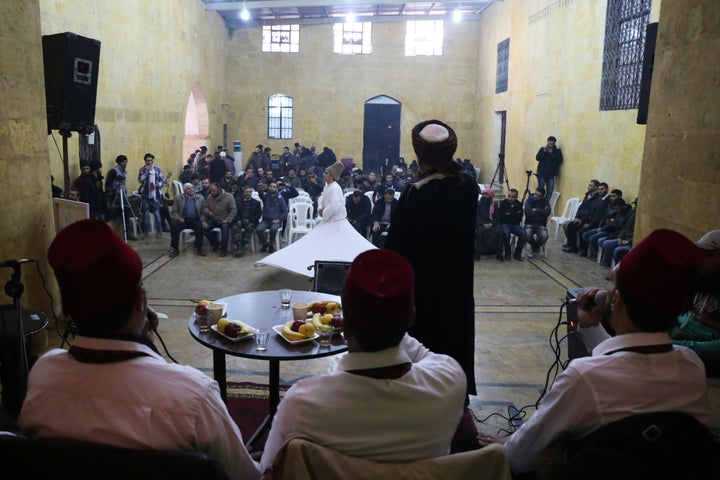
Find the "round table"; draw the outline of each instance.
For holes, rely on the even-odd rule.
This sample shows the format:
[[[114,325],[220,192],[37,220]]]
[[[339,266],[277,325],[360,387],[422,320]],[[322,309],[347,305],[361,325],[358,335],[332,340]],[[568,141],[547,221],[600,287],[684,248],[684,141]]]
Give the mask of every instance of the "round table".
[[[213,369],[214,379],[218,382],[223,400],[227,402],[226,355],[269,361],[269,406],[268,415],[261,425],[248,441],[248,445],[252,445],[270,426],[280,400],[279,367],[281,361],[302,360],[329,356],[345,352],[347,348],[342,335],[334,335],[330,347],[321,347],[316,340],[292,345],[273,330],[272,326],[281,325],[292,319],[292,308],[281,308],[278,290],[243,293],[219,299],[213,302],[227,304],[225,317],[232,320],[239,320],[253,327],[270,333],[266,351],[257,351],[254,338],[234,342],[225,338],[214,331],[200,332],[192,315],[189,321],[189,332],[195,340],[213,351]],[[318,300],[332,300],[340,302],[340,297],[323,293],[303,291],[293,291],[292,302],[310,302]]]

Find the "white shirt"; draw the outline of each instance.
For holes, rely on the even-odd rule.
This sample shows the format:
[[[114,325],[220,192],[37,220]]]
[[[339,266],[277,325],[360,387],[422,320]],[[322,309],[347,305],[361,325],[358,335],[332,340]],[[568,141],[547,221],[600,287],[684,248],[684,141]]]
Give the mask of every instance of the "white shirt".
[[[265,470],[287,437],[298,435],[306,436],[313,442],[348,455],[384,462],[402,462],[448,454],[451,442],[463,412],[466,384],[464,372],[456,361],[449,356],[432,353],[415,339],[406,335],[399,346],[378,352],[350,352],[340,360],[338,371],[331,374],[312,377],[300,381],[290,388],[280,403],[262,456],[261,465]],[[349,373],[348,370],[366,369],[399,364],[412,361],[411,370],[398,379],[377,379]]]
[[[520,429],[510,436],[504,446],[512,471],[518,473],[536,470],[536,456],[559,432],[570,429],[592,429],[636,413],[646,413],[660,411],[683,411],[695,417],[704,425],[710,421],[709,401],[707,395],[707,380],[702,362],[694,352],[686,348],[675,346],[670,352],[647,354],[632,352],[613,352],[622,348],[637,346],[670,344],[671,340],[666,333],[632,333],[611,337],[597,346],[590,357],[583,357],[572,360],[566,370],[559,375],[537,411]]]
[[[347,214],[345,206],[345,198],[340,187],[337,182],[333,181],[332,183],[326,183],[323,189],[322,198],[322,203],[320,207],[322,210],[322,217],[323,221],[328,222],[345,219]]]
[[[241,433],[222,401],[217,382],[195,368],[169,363],[147,346],[131,341],[100,339],[77,336],[73,344],[79,347],[106,350],[140,351],[148,355],[120,362],[100,364],[83,363],[76,360],[64,349],[53,349],[39,358],[30,371],[27,394],[19,419],[19,426],[25,432],[37,437],[60,437],[94,442],[135,449],[194,450],[207,453],[221,464],[231,479],[256,479],[260,477],[259,465],[251,459],[244,445]]]

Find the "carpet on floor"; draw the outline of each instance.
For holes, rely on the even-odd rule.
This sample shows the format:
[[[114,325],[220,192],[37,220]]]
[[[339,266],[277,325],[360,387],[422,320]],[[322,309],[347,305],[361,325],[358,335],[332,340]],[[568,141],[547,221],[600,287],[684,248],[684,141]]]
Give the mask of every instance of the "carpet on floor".
[[[227,404],[229,413],[240,429],[243,436],[243,440],[247,442],[268,414],[268,398],[269,392],[268,385],[249,382],[227,382]],[[280,397],[282,398],[290,385],[280,385]],[[266,438],[261,438],[257,445],[263,445]]]

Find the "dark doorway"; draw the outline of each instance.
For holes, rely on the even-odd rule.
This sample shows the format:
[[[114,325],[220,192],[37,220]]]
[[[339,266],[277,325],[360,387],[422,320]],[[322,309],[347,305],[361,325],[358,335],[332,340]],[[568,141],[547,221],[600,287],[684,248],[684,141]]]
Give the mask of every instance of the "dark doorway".
[[[388,156],[392,162],[397,162],[399,157],[400,135],[401,103],[391,97],[380,95],[370,99],[365,103],[364,116],[363,159],[363,170],[366,174],[371,171],[379,173],[381,161]]]

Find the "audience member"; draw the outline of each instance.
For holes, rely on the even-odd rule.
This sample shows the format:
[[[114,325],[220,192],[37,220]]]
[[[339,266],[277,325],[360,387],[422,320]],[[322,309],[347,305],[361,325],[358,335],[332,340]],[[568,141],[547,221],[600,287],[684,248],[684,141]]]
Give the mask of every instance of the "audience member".
[[[54,177],[55,176],[51,175],[51,186],[52,198],[63,198],[63,193],[64,193],[62,188],[54,184]]]
[[[72,187],[78,192],[78,201],[88,203],[90,218],[105,221],[105,215],[103,206],[104,200],[102,197],[101,192],[97,187],[96,178],[92,172],[90,161],[84,160],[80,162],[81,171],[81,175],[73,182]]]
[[[597,194],[600,200],[593,206],[588,219],[577,231],[577,239],[579,256],[586,257],[588,253],[588,244],[584,237],[587,232],[597,228],[606,217],[612,214],[613,209],[610,203],[610,198],[608,194],[609,188],[608,183],[601,182],[598,186]]]
[[[384,190],[383,199],[376,202],[372,210],[372,242],[376,247],[381,248],[384,246],[388,230],[391,224],[394,213],[399,202],[395,197],[395,191],[391,188]]]
[[[235,256],[238,257],[244,255],[246,246],[255,230],[259,222],[262,212],[259,200],[252,198],[252,194],[254,190],[247,185],[243,190],[243,194],[235,199],[237,212],[236,221],[232,228],[232,241],[235,246]]]
[[[292,167],[288,167],[287,171],[287,175],[283,179],[285,184],[292,187],[296,189],[299,188],[303,188],[302,184],[302,180],[298,177],[296,172],[296,168]]]
[[[602,262],[603,266],[610,266],[613,259],[617,264],[625,254],[629,251],[632,246],[634,232],[636,209],[631,208],[630,204],[626,204],[625,208],[629,210],[628,215],[623,225],[619,231],[616,239],[606,239],[601,241],[598,246],[604,250]]]
[[[171,214],[172,219],[171,228],[171,248],[169,254],[171,258],[176,257],[179,253],[179,240],[180,232],[185,229],[192,229],[194,233],[195,245],[196,250],[199,256],[206,256],[202,249],[203,244],[204,232],[208,225],[207,210],[207,205],[203,196],[196,193],[192,185],[187,183],[183,185],[184,194],[176,197],[174,203]]]
[[[600,182],[594,179],[589,182],[587,191],[576,213],[575,218],[563,226],[566,237],[566,244],[562,250],[568,253],[579,253],[577,242],[578,231],[586,227],[589,220],[597,205],[603,200],[599,195],[598,190]]]
[[[526,239],[531,248],[532,252],[529,254],[529,258],[535,258],[539,254],[540,248],[544,246],[548,238],[547,225],[547,219],[551,212],[548,200],[545,194],[545,188],[537,188],[534,194],[527,199],[525,206],[525,227]]]
[[[281,171],[281,175],[286,175],[289,171],[290,167],[296,169],[297,165],[296,159],[290,151],[288,146],[283,147],[283,151],[280,155],[279,159]],[[296,185],[293,186],[297,187]]]
[[[615,332],[615,337],[608,337],[592,350],[592,356],[573,359],[557,378],[536,412],[512,436],[501,438],[482,434],[478,436],[479,444],[502,443],[513,473],[523,473],[535,470],[537,455],[560,433],[566,431],[587,431],[634,414],[664,411],[678,411],[688,413],[705,425],[710,419],[705,370],[696,353],[686,347],[673,346],[667,332],[682,309],[688,283],[701,265],[702,255],[695,245],[679,233],[668,230],[656,230],[631,250],[613,271],[607,300],[602,308],[593,301],[599,289],[591,288],[577,297],[579,322],[582,328],[604,329],[599,321],[605,317]]]
[[[367,237],[368,233],[368,229],[370,225],[372,209],[370,199],[359,190],[355,190],[351,195],[346,197],[346,203],[347,219],[350,223],[362,236]]]
[[[477,205],[477,214],[475,230],[475,261],[479,260],[484,255],[495,255],[498,260],[502,262],[504,258],[502,254],[503,246],[503,235],[502,231],[497,224],[494,199],[495,193],[492,188],[487,188],[483,192]]]
[[[275,251],[276,239],[277,233],[281,227],[283,221],[286,217],[288,211],[287,206],[283,198],[279,195],[278,188],[276,183],[272,183],[268,186],[268,190],[263,199],[263,203],[262,220],[259,224],[256,230],[259,244],[263,245],[261,251],[272,253]],[[269,239],[264,239],[265,231],[269,229]]]
[[[220,187],[227,192],[231,192],[233,185],[237,185],[237,178],[234,177],[232,172],[228,170],[225,174],[223,178],[219,183]]]
[[[142,280],[142,263],[140,257],[108,226],[95,220],[82,220],[67,227],[56,236],[48,250],[48,260],[57,277],[64,312],[71,317],[78,333],[69,349],[55,348],[41,356],[30,371],[27,395],[18,421],[22,430],[33,437],[59,437],[136,449],[193,450],[204,452],[219,462],[231,479],[256,479],[260,477],[259,465],[252,460],[244,445],[242,434],[224,404],[217,382],[204,373],[192,367],[167,362],[158,352],[152,340],[159,318],[149,304]]]
[[[468,180],[452,159],[457,146],[457,135],[450,126],[437,120],[419,122],[412,130],[411,135],[414,152],[418,157],[420,175],[418,182],[406,188],[393,215],[385,247],[401,254],[412,265],[415,275],[415,295],[416,320],[408,333],[434,352],[449,355],[459,362],[465,374],[465,406],[469,404],[469,395],[476,395],[474,368],[475,322],[473,287],[473,249],[478,190],[478,183]],[[470,412],[466,410],[456,437],[460,439],[476,431]],[[443,327],[438,329],[437,318],[443,318]],[[466,448],[459,443],[453,447],[455,451]]]
[[[518,190],[509,188],[507,198],[500,202],[497,210],[496,217],[503,234],[503,242],[505,254],[504,260],[510,261],[511,255],[511,235],[515,235],[517,239],[514,254],[515,260],[522,261],[522,254],[526,239],[525,230],[521,225],[523,217],[523,205],[518,199]]]
[[[206,176],[201,175],[200,179],[200,183],[201,187],[199,192],[201,196],[206,200],[210,193],[210,179]]]
[[[262,168],[266,169],[268,165],[266,163],[265,158],[263,152],[264,147],[261,143],[255,147],[253,154],[252,152],[250,156],[249,155],[248,162],[245,167],[245,170],[252,169],[255,173],[258,168]]]
[[[124,155],[118,155],[115,160],[116,166],[109,170],[105,182],[105,190],[108,220],[123,216],[124,210],[124,227],[128,240],[137,240],[131,225],[131,219],[135,217],[135,213],[127,195],[127,172],[128,158]]]
[[[555,177],[558,176],[560,167],[563,161],[563,157],[561,149],[556,146],[557,139],[553,136],[547,137],[547,144],[543,147],[541,147],[536,155],[536,161],[538,162],[536,175],[538,180],[538,188],[546,188],[546,196],[550,198],[554,190]]]
[[[348,455],[381,462],[403,462],[446,455],[450,452],[451,441],[463,411],[465,375],[456,361],[448,356],[434,353],[406,333],[415,319],[412,266],[403,257],[392,251],[376,249],[363,252],[352,262],[345,281],[342,296],[344,319],[344,333],[349,353],[341,359],[336,372],[302,379],[288,390],[278,408],[262,456],[261,465],[266,468],[285,441],[292,436],[301,435],[316,443]]]
[[[696,244],[703,252],[703,263],[698,280],[691,290],[691,308],[680,316],[670,332],[674,344],[687,347],[696,352],[705,365],[707,377],[720,377],[720,311],[717,307],[720,303],[720,230],[713,230],[706,233]]]
[[[210,185],[210,195],[206,198],[207,208],[208,224],[204,232],[210,243],[214,252],[220,251],[220,257],[226,257],[229,239],[230,227],[237,214],[236,202],[232,195],[221,188],[217,182]],[[221,240],[218,242],[216,234],[212,230],[219,227],[221,231]]]
[[[589,257],[593,255],[593,250],[597,248],[599,241],[612,234],[617,234],[620,228],[616,218],[618,214],[619,210],[616,206],[615,200],[622,200],[622,205],[626,204],[622,198],[622,191],[614,188],[603,202],[607,202],[607,206],[604,212],[600,211],[598,213],[603,214],[598,226],[587,230],[579,236],[581,253],[585,248]]]

